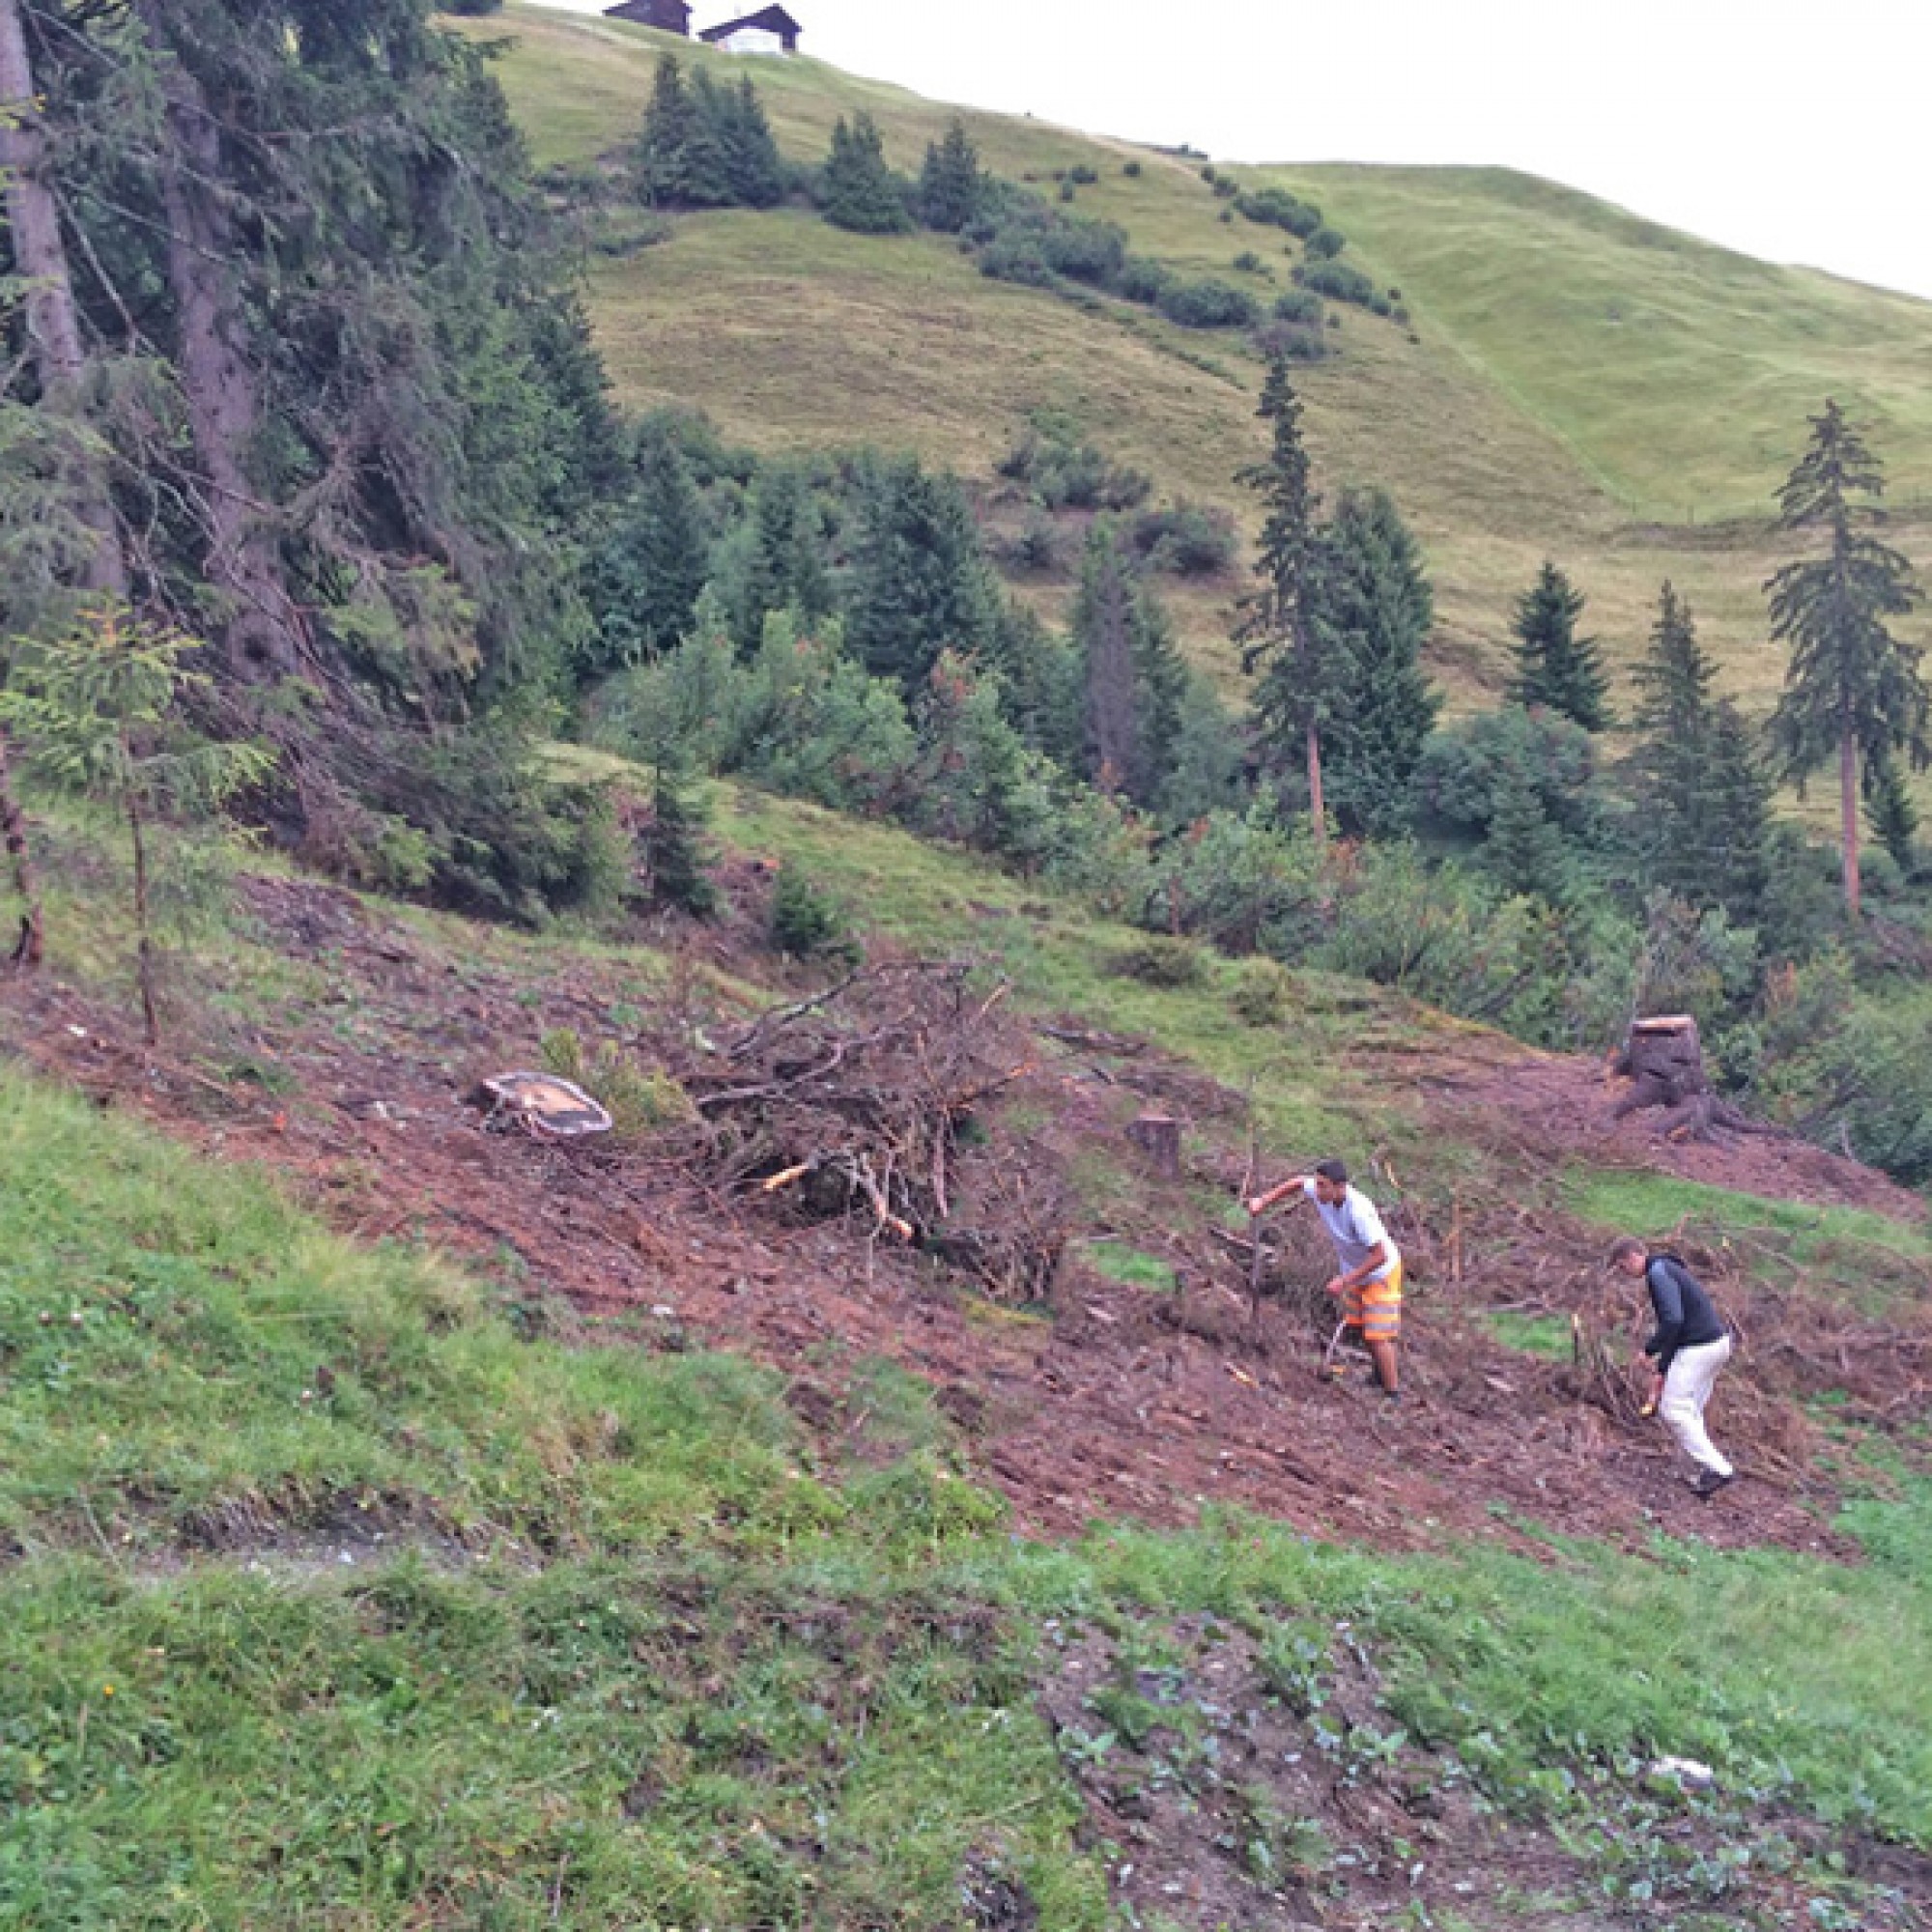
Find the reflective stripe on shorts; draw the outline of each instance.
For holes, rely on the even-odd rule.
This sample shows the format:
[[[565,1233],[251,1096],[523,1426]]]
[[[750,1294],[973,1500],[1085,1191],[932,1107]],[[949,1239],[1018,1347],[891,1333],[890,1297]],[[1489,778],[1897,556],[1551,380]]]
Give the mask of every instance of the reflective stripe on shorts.
[[[1399,1261],[1386,1277],[1348,1291],[1345,1303],[1345,1320],[1350,1326],[1360,1328],[1366,1342],[1394,1342],[1400,1339],[1403,1268]]]

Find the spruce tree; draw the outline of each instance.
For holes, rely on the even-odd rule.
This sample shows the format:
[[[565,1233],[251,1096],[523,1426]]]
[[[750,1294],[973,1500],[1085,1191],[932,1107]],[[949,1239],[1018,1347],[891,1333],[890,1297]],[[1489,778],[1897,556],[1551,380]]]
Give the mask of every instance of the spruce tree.
[[[926,227],[938,232],[958,234],[975,220],[984,204],[988,182],[980,169],[980,157],[961,119],[953,118],[942,142],[928,144],[917,196],[918,216]]]
[[[592,566],[592,586],[600,616],[601,647],[594,669],[658,655],[675,645],[688,632],[710,568],[703,507],[676,435],[663,422],[653,419],[639,434],[638,485]]]
[[[1386,492],[1345,491],[1321,537],[1322,557],[1317,613],[1323,659],[1332,667],[1323,748],[1327,795],[1340,821],[1353,832],[1387,834],[1397,830],[1408,814],[1410,785],[1440,710],[1441,699],[1426,676],[1421,658],[1434,623],[1433,594],[1417,545]]]
[[[1260,677],[1254,697],[1258,736],[1264,759],[1279,773],[1299,759],[1305,769],[1317,849],[1325,851],[1327,832],[1321,738],[1328,695],[1319,613],[1321,550],[1316,520],[1319,502],[1300,428],[1301,407],[1291,383],[1287,356],[1271,355],[1258,413],[1272,431],[1268,459],[1240,472],[1238,479],[1262,498],[1265,512],[1256,569],[1258,587],[1243,598],[1236,639],[1244,645],[1243,668]]]
[[[741,77],[738,86],[718,96],[717,126],[724,182],[734,206],[767,210],[779,205],[785,199],[786,182],[783,160],[759,96],[749,75]]]
[[[1510,892],[1562,906],[1573,896],[1576,884],[1575,859],[1560,828],[1548,813],[1535,771],[1523,756],[1515,753],[1505,758],[1497,774],[1493,808],[1483,854],[1485,864]]]
[[[1911,562],[1877,534],[1884,523],[1882,465],[1835,403],[1830,400],[1812,421],[1809,444],[1780,492],[1780,528],[1817,550],[1780,568],[1767,584],[1774,637],[1792,649],[1785,689],[1772,724],[1789,775],[1801,781],[1835,756],[1839,771],[1841,866],[1846,914],[1856,921],[1861,911],[1860,815],[1861,769],[1874,759],[1902,756],[1921,768],[1932,756],[1932,697],[1921,668],[1922,649],[1893,637],[1889,620],[1913,612],[1921,599]]]
[[[659,61],[636,154],[636,170],[641,195],[650,205],[667,208],[707,208],[727,205],[731,198],[725,176],[724,151],[720,136],[720,95],[709,74],[702,71],[688,85],[678,57],[668,54]]]
[[[896,679],[908,697],[918,695],[943,651],[952,648],[972,659],[984,655],[995,635],[998,606],[971,507],[955,477],[924,469],[916,459],[906,458],[875,469],[866,485],[849,593],[848,639],[861,660],[872,673]]]
[[[657,757],[653,783],[651,823],[645,843],[654,897],[659,904],[673,907],[700,920],[712,917],[718,909],[718,891],[709,871],[703,833],[706,820],[705,810],[678,753],[668,747]]]
[[[1086,720],[1084,766],[1088,777],[1104,790],[1122,793],[1144,809],[1153,806],[1172,768],[1187,675],[1167,613],[1138,577],[1115,525],[1103,518],[1091,529],[1072,626],[1073,641],[1082,661]]]
[[[1908,880],[1917,870],[1918,856],[1917,842],[1920,817],[1898,756],[1889,752],[1866,759],[1864,775],[1865,811],[1871,835],[1890,856]]]
[[[1529,709],[1543,708],[1566,717],[1592,732],[1602,732],[1609,725],[1608,686],[1598,643],[1577,635],[1577,625],[1587,601],[1553,563],[1545,561],[1535,585],[1519,600],[1516,614],[1517,667],[1510,692],[1511,700]]]
[[[1083,658],[1086,707],[1086,769],[1091,780],[1103,791],[1135,793],[1143,784],[1142,737],[1133,663],[1133,587],[1111,524],[1103,520],[1094,526],[1087,548],[1072,629]]]
[[[749,657],[759,647],[766,618],[775,611],[789,611],[810,630],[835,612],[836,601],[828,567],[823,511],[808,471],[796,463],[773,462],[760,470],[752,500],[747,556],[742,585],[734,599],[734,632],[741,653]]]
[[[1735,706],[1713,696],[1717,667],[1699,644],[1691,610],[1666,582],[1662,588],[1649,654],[1634,673],[1641,696],[1635,724],[1640,738],[1632,763],[1639,812],[1639,844],[1648,877],[1674,896],[1699,908],[1722,907],[1743,924],[1755,921],[1762,907],[1770,813],[1770,791],[1759,739]]]
[[[834,129],[830,155],[823,172],[821,193],[824,215],[832,224],[857,233],[878,235],[907,232],[913,225],[902,185],[886,161],[881,133],[869,113],[859,112],[849,124],[841,115]]]

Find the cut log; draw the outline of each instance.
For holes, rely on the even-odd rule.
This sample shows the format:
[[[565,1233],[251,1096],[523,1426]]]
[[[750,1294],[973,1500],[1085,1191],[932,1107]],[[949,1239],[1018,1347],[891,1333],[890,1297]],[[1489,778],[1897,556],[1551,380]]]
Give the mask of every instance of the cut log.
[[[1128,1136],[1143,1152],[1157,1174],[1167,1179],[1179,1179],[1181,1172],[1181,1122],[1171,1116],[1146,1114],[1135,1120],[1128,1128]]]

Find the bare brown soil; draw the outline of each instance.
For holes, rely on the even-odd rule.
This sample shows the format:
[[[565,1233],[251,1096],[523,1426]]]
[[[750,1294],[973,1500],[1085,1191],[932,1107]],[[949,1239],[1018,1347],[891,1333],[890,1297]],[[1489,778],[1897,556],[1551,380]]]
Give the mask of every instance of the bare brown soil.
[[[1104,1217],[1089,1210],[1047,1303],[1016,1309],[987,1298],[962,1271],[907,1250],[867,1212],[814,1221],[800,1205],[726,1186],[676,1146],[571,1151],[488,1130],[462,1098],[481,1074],[534,1065],[543,1034],[566,1026],[589,1042],[637,1037],[620,966],[573,957],[538,984],[424,936],[422,927],[322,884],[259,877],[242,883],[250,923],[277,951],[327,975],[328,996],[237,1023],[184,991],[176,1036],[152,1054],[120,1009],[44,977],[10,983],[0,997],[0,1045],[108,1104],[133,1108],[214,1156],[274,1168],[336,1226],[362,1237],[423,1238],[517,1276],[527,1300],[568,1307],[615,1345],[743,1350],[783,1374],[800,1416],[832,1448],[861,1426],[847,1398],[855,1366],[884,1356],[927,1379],[1026,1533],[1064,1536],[1100,1518],[1183,1523],[1208,1504],[1239,1504],[1315,1533],[1402,1549],[1482,1536],[1536,1548],[1529,1524],[1640,1544],[1656,1529],[1833,1552],[1835,1498],[1796,1399],[1829,1384],[1883,1421],[1923,1406],[1924,1326],[1866,1321],[1815,1360],[1803,1307],[1712,1264],[1747,1323],[1747,1353],[1713,1414],[1748,1474],[1714,1505],[1693,1501],[1663,1436],[1573,1367],[1503,1349],[1482,1319],[1495,1305],[1577,1312],[1624,1350],[1637,1311],[1606,1298],[1595,1236],[1508,1202],[1396,1212],[1394,1231],[1413,1264],[1403,1405],[1387,1406],[1357,1375],[1340,1387],[1317,1379],[1323,1254],[1306,1227],[1289,1227],[1256,1309],[1242,1254],[1216,1209],[1238,1191],[1244,1159],[1235,1096],[1146,1049],[1102,1065],[1092,1045],[1034,1037],[1035,1069],[1004,1093],[987,1129],[995,1141],[1033,1137],[1042,1162],[1109,1162],[1124,1179]],[[1471,1037],[1466,1053],[1409,1069],[1458,1136],[1514,1149],[1529,1176],[1570,1157],[1648,1162],[1752,1192],[1904,1209],[1907,1200],[1881,1179],[1810,1149],[1755,1140],[1732,1149],[1652,1147],[1635,1124],[1605,1126],[1592,1070]],[[1141,1171],[1122,1130],[1147,1098],[1157,1095],[1225,1140],[1174,1184]],[[1176,1264],[1175,1289],[1124,1286],[1094,1271],[1079,1241],[1108,1235]]]

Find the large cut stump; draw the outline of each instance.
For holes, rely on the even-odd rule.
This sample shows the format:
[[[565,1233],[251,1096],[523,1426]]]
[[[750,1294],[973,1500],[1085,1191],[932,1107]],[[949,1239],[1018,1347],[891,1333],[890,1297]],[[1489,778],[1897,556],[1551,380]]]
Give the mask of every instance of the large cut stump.
[[[1179,1179],[1181,1171],[1181,1122],[1169,1116],[1147,1114],[1136,1119],[1128,1128],[1128,1136],[1143,1152],[1156,1173],[1164,1179]]]
[[[1712,1094],[1696,1021],[1690,1016],[1674,1015],[1634,1021],[1613,1069],[1632,1083],[1613,1110],[1618,1121],[1650,1108],[1666,1110],[1658,1131],[1674,1140],[1709,1140],[1720,1129],[1739,1134],[1767,1131]]]

